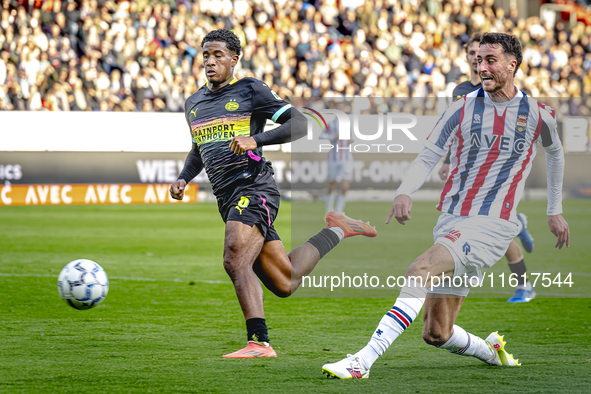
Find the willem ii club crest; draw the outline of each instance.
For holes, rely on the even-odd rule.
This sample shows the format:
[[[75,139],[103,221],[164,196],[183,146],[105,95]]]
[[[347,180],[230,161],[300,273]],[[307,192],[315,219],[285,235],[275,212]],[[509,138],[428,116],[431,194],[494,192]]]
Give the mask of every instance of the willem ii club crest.
[[[524,132],[526,128],[527,124],[528,115],[526,114],[519,114],[517,119],[516,126],[518,131],[520,132]]]

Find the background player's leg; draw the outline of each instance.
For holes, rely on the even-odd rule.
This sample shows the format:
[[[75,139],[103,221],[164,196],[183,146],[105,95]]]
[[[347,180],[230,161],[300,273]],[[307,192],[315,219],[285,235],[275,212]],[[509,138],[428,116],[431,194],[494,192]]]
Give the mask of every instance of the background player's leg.
[[[343,212],[345,208],[346,202],[346,195],[350,185],[350,181],[348,180],[342,180],[340,186],[340,192],[337,198],[336,206],[336,210],[339,211]]]
[[[326,212],[334,210],[335,201],[337,197],[336,187],[336,183],[337,182],[333,181],[328,183],[327,190],[326,202],[326,206],[325,208]]]
[[[524,285],[525,283],[524,274],[526,274],[526,269],[524,261],[524,256],[522,250],[514,239],[510,244],[508,249],[506,253],[506,257],[508,261],[509,269],[510,267],[511,272],[517,276],[518,285]]]
[[[524,256],[521,249],[514,239],[510,244],[505,255],[510,265],[522,259]]]
[[[255,226],[249,226],[243,223],[236,221],[228,221],[226,224],[224,246],[224,267],[233,282],[238,299],[244,315],[247,320],[251,318],[264,318],[262,287],[253,271],[253,264],[256,258],[259,254],[264,243],[264,239],[259,229]]]
[[[331,160],[327,160],[327,182],[328,184],[327,189],[326,204],[325,208],[326,212],[334,210],[335,202],[337,195],[336,185],[338,168],[338,162]]]
[[[527,278],[527,271],[524,259],[524,255],[520,247],[514,239],[510,244],[505,256],[506,256],[511,273],[515,275],[517,280],[517,288],[514,296],[507,301],[509,302],[528,302],[535,298],[535,290]]]

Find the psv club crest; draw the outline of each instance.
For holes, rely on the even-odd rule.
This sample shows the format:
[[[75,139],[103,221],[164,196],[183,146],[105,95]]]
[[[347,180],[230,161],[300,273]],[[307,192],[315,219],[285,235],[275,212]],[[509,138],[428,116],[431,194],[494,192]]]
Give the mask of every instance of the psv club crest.
[[[232,99],[225,105],[225,109],[228,111],[234,111],[238,109],[239,108],[239,104],[236,101],[236,99]]]

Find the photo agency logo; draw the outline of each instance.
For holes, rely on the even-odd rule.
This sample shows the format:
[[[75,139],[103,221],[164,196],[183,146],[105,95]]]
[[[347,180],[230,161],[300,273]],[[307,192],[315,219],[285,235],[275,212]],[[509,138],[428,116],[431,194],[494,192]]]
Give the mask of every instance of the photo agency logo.
[[[307,141],[318,141],[317,152],[341,151],[343,150],[358,153],[399,153],[404,151],[404,142],[418,140],[411,130],[416,126],[418,121],[415,115],[407,113],[377,113],[373,114],[361,113],[349,113],[336,109],[314,109],[310,107],[303,107],[303,112],[307,117],[308,121],[307,128]],[[329,143],[324,142],[327,139]]]

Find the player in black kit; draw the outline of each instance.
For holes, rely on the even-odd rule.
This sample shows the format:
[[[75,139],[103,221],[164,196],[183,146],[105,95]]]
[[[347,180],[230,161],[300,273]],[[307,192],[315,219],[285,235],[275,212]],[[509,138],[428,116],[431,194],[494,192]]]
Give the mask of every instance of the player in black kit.
[[[185,101],[185,116],[190,129],[193,145],[178,180],[171,185],[170,192],[173,199],[182,199],[186,185],[205,168],[223,220],[226,224],[224,245],[223,264],[234,285],[237,296],[246,320],[248,345],[243,349],[223,356],[230,358],[276,357],[276,352],[270,347],[263,306],[263,291],[258,279],[278,297],[288,297],[300,284],[303,276],[309,274],[320,259],[344,238],[357,235],[375,237],[378,233],[368,224],[349,218],[338,212],[328,212],[327,226],[305,243],[287,254],[281,241],[273,226],[280,204],[280,195],[274,179],[272,165],[262,157],[262,146],[285,143],[303,137],[307,131],[307,121],[301,113],[279,97],[269,86],[254,78],[234,79],[233,74],[241,52],[240,40],[229,30],[216,30],[207,34],[202,43],[204,65],[208,83]],[[282,124],[271,131],[263,132],[267,119]]]

